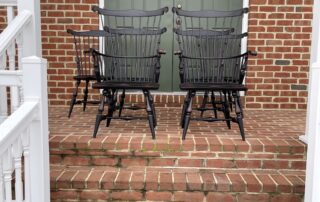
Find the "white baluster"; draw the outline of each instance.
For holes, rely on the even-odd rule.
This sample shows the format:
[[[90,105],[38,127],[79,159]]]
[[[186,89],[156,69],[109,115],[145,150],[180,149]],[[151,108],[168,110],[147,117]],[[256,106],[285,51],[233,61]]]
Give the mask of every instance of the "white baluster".
[[[15,170],[15,196],[16,202],[22,202],[23,200],[23,194],[22,177],[21,178],[22,169],[21,171],[22,165],[21,161],[22,151],[22,145],[20,137],[14,144],[13,147],[14,164]]]
[[[2,86],[0,86],[0,98],[1,96],[0,103],[0,124],[8,115],[7,96],[6,87]],[[0,70],[2,70],[6,69],[6,62],[7,62],[6,58],[6,54],[4,52],[4,54],[0,56]]]
[[[23,152],[24,158],[24,175],[25,183],[24,181],[25,193],[25,202],[30,202],[30,192],[31,194],[30,188],[31,184],[30,183],[30,160],[29,153],[30,147],[29,149],[30,143],[29,145],[30,139],[30,130],[29,128],[22,134],[21,138],[22,137]]]
[[[13,6],[8,6],[7,9],[7,18],[8,24],[13,20],[14,16],[14,10]]]
[[[10,145],[9,147],[5,153],[3,157],[3,171],[4,175],[5,191],[5,196],[6,202],[12,202],[12,149]]]
[[[16,40],[17,47],[18,59],[18,69],[21,70],[22,70],[22,62],[23,46],[23,38],[22,34],[19,34]],[[22,87],[18,87],[19,91],[19,98],[20,98],[19,102],[20,104],[23,103],[24,99],[23,101],[23,89]]]
[[[13,113],[19,106],[19,93],[18,88],[14,86],[15,87],[10,87],[11,103],[11,113]],[[15,45],[15,41],[13,41],[11,45],[8,49],[9,65],[9,70],[13,70],[12,71],[16,70],[15,60],[16,52]]]
[[[2,160],[0,157],[0,200],[1,202],[4,201],[4,193],[3,178],[3,173],[2,164]]]

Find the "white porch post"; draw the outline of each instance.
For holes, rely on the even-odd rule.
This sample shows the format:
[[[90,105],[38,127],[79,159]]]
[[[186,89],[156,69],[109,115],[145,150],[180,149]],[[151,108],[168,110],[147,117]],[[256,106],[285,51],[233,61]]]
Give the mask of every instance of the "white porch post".
[[[320,54],[320,0],[314,0],[313,15],[313,21],[312,26],[313,30],[312,35],[312,40],[311,57],[310,64],[311,64],[309,76],[309,87],[308,94],[309,92],[308,103],[307,115],[306,130],[305,135],[300,137],[300,141],[301,140],[308,144],[307,163],[306,179],[305,188],[305,202],[320,202],[320,191],[319,193],[320,182],[320,118]]]
[[[41,31],[40,10],[40,0],[18,0],[18,12],[20,12],[24,10],[28,10],[29,11],[33,14],[32,19],[31,26],[27,26],[23,33],[23,47],[24,47],[22,51],[23,53],[22,57],[32,56],[36,56],[41,57],[42,55],[41,40]]]
[[[28,165],[32,166],[32,170],[30,167],[30,177],[29,177],[31,186],[30,201],[35,202],[50,202],[50,186],[49,179],[50,181],[49,170],[49,160],[48,115],[47,85],[47,60],[34,56],[30,56],[32,57],[22,58],[23,72],[24,100],[29,101],[36,99],[40,101],[39,111],[38,115],[38,119],[34,120],[30,128],[30,148],[29,152],[30,164]]]

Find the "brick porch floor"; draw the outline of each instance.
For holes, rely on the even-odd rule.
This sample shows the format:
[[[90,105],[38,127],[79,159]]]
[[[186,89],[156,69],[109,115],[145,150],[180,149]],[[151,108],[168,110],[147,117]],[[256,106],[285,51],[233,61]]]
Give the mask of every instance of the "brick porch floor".
[[[156,140],[152,141],[147,120],[136,120],[132,121],[112,120],[110,128],[105,128],[102,122],[96,139],[91,139],[97,107],[89,107],[86,112],[81,112],[81,107],[77,105],[70,119],[67,118],[68,107],[51,107],[49,111],[50,143],[51,175],[51,187],[52,201],[200,201],[254,201],[278,202],[289,201],[302,201],[304,188],[306,147],[298,140],[298,136],[304,133],[306,111],[286,110],[278,111],[264,110],[245,110],[245,120],[246,142],[241,141],[238,126],[233,123],[230,131],[223,122],[210,123],[191,121],[186,141],[180,139],[182,131],[179,126],[181,108],[175,107],[156,107],[157,112],[158,126],[156,130]]]

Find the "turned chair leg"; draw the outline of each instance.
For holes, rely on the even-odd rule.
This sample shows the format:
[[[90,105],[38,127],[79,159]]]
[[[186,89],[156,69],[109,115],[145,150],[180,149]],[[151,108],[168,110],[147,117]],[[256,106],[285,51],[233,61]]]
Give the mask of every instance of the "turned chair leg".
[[[68,117],[69,119],[73,110],[73,108],[76,103],[76,98],[78,93],[78,89],[81,82],[81,80],[77,80],[75,89],[74,90],[70,103],[69,114],[68,112]]]
[[[144,95],[146,104],[146,109],[149,122],[149,126],[151,131],[152,137],[152,139],[155,139],[155,133],[154,122],[154,118],[152,110],[151,102],[150,97],[150,92],[147,90],[143,90]]]
[[[217,108],[215,96],[214,91],[211,91],[211,102],[213,109],[215,118],[219,117],[217,115]]]
[[[241,103],[240,99],[239,92],[233,92],[232,95],[233,93],[234,101],[236,117],[236,120],[239,126],[241,136],[243,141],[245,141],[244,125],[243,122],[243,112]]]
[[[185,112],[186,113],[187,108],[189,100],[189,92],[188,92],[184,100],[184,102],[181,115],[180,124],[181,128],[184,128]]]
[[[208,91],[205,91],[204,95],[200,109],[201,112],[200,117],[204,117],[203,116],[205,109],[208,99]]]
[[[120,99],[119,110],[119,117],[121,117],[122,112],[124,104],[126,94],[125,96],[125,89],[123,89]]]
[[[87,110],[86,109],[87,102],[88,98],[88,90],[89,80],[86,80],[86,82],[84,92],[83,108],[83,111]]]
[[[224,109],[224,116],[226,120],[227,127],[230,129],[231,129],[231,125],[230,114],[229,106],[230,108],[229,101],[227,96],[227,92],[223,92],[224,96],[224,103],[223,101]]]
[[[228,98],[230,107],[230,111],[233,112],[233,104],[231,103],[233,103],[232,99],[232,95],[230,91],[228,91]]]
[[[154,127],[158,126],[157,125],[157,121],[156,112],[154,104],[154,101],[152,96],[148,90],[149,94],[149,100],[152,111],[153,119]]]
[[[109,94],[109,105],[108,109],[107,120],[106,127],[109,127],[113,116],[113,112],[114,112],[116,108],[117,96],[117,90],[112,90],[112,94]]]
[[[96,138],[97,133],[99,128],[100,122],[106,118],[104,114],[103,116],[104,107],[108,93],[106,90],[104,90],[100,100],[100,104],[98,110],[98,114],[96,116],[96,120],[93,134],[93,138]]]
[[[187,107],[184,119],[184,123],[182,139],[185,140],[189,124],[191,118],[192,108],[192,99],[195,95],[195,91],[190,91],[192,92],[188,93],[188,98]]]

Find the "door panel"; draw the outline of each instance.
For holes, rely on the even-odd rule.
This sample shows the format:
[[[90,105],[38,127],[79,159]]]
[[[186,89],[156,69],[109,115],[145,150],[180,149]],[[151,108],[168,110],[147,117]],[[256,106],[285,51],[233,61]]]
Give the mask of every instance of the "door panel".
[[[175,21],[173,13],[171,12],[171,8],[180,4],[184,10],[206,10],[210,9],[219,10],[232,10],[242,8],[242,0],[175,0],[105,0],[105,7],[109,9],[123,9],[121,10],[128,9],[153,10],[166,6],[169,7],[169,12],[163,16],[162,21],[162,27],[167,27],[167,31],[162,37],[160,48],[166,50],[167,54],[162,56],[161,61],[160,86],[160,91],[169,92],[175,91],[179,91],[179,85],[180,81],[178,73],[178,57],[173,55],[174,50],[178,50],[178,46],[173,32],[173,26],[175,26]]]

